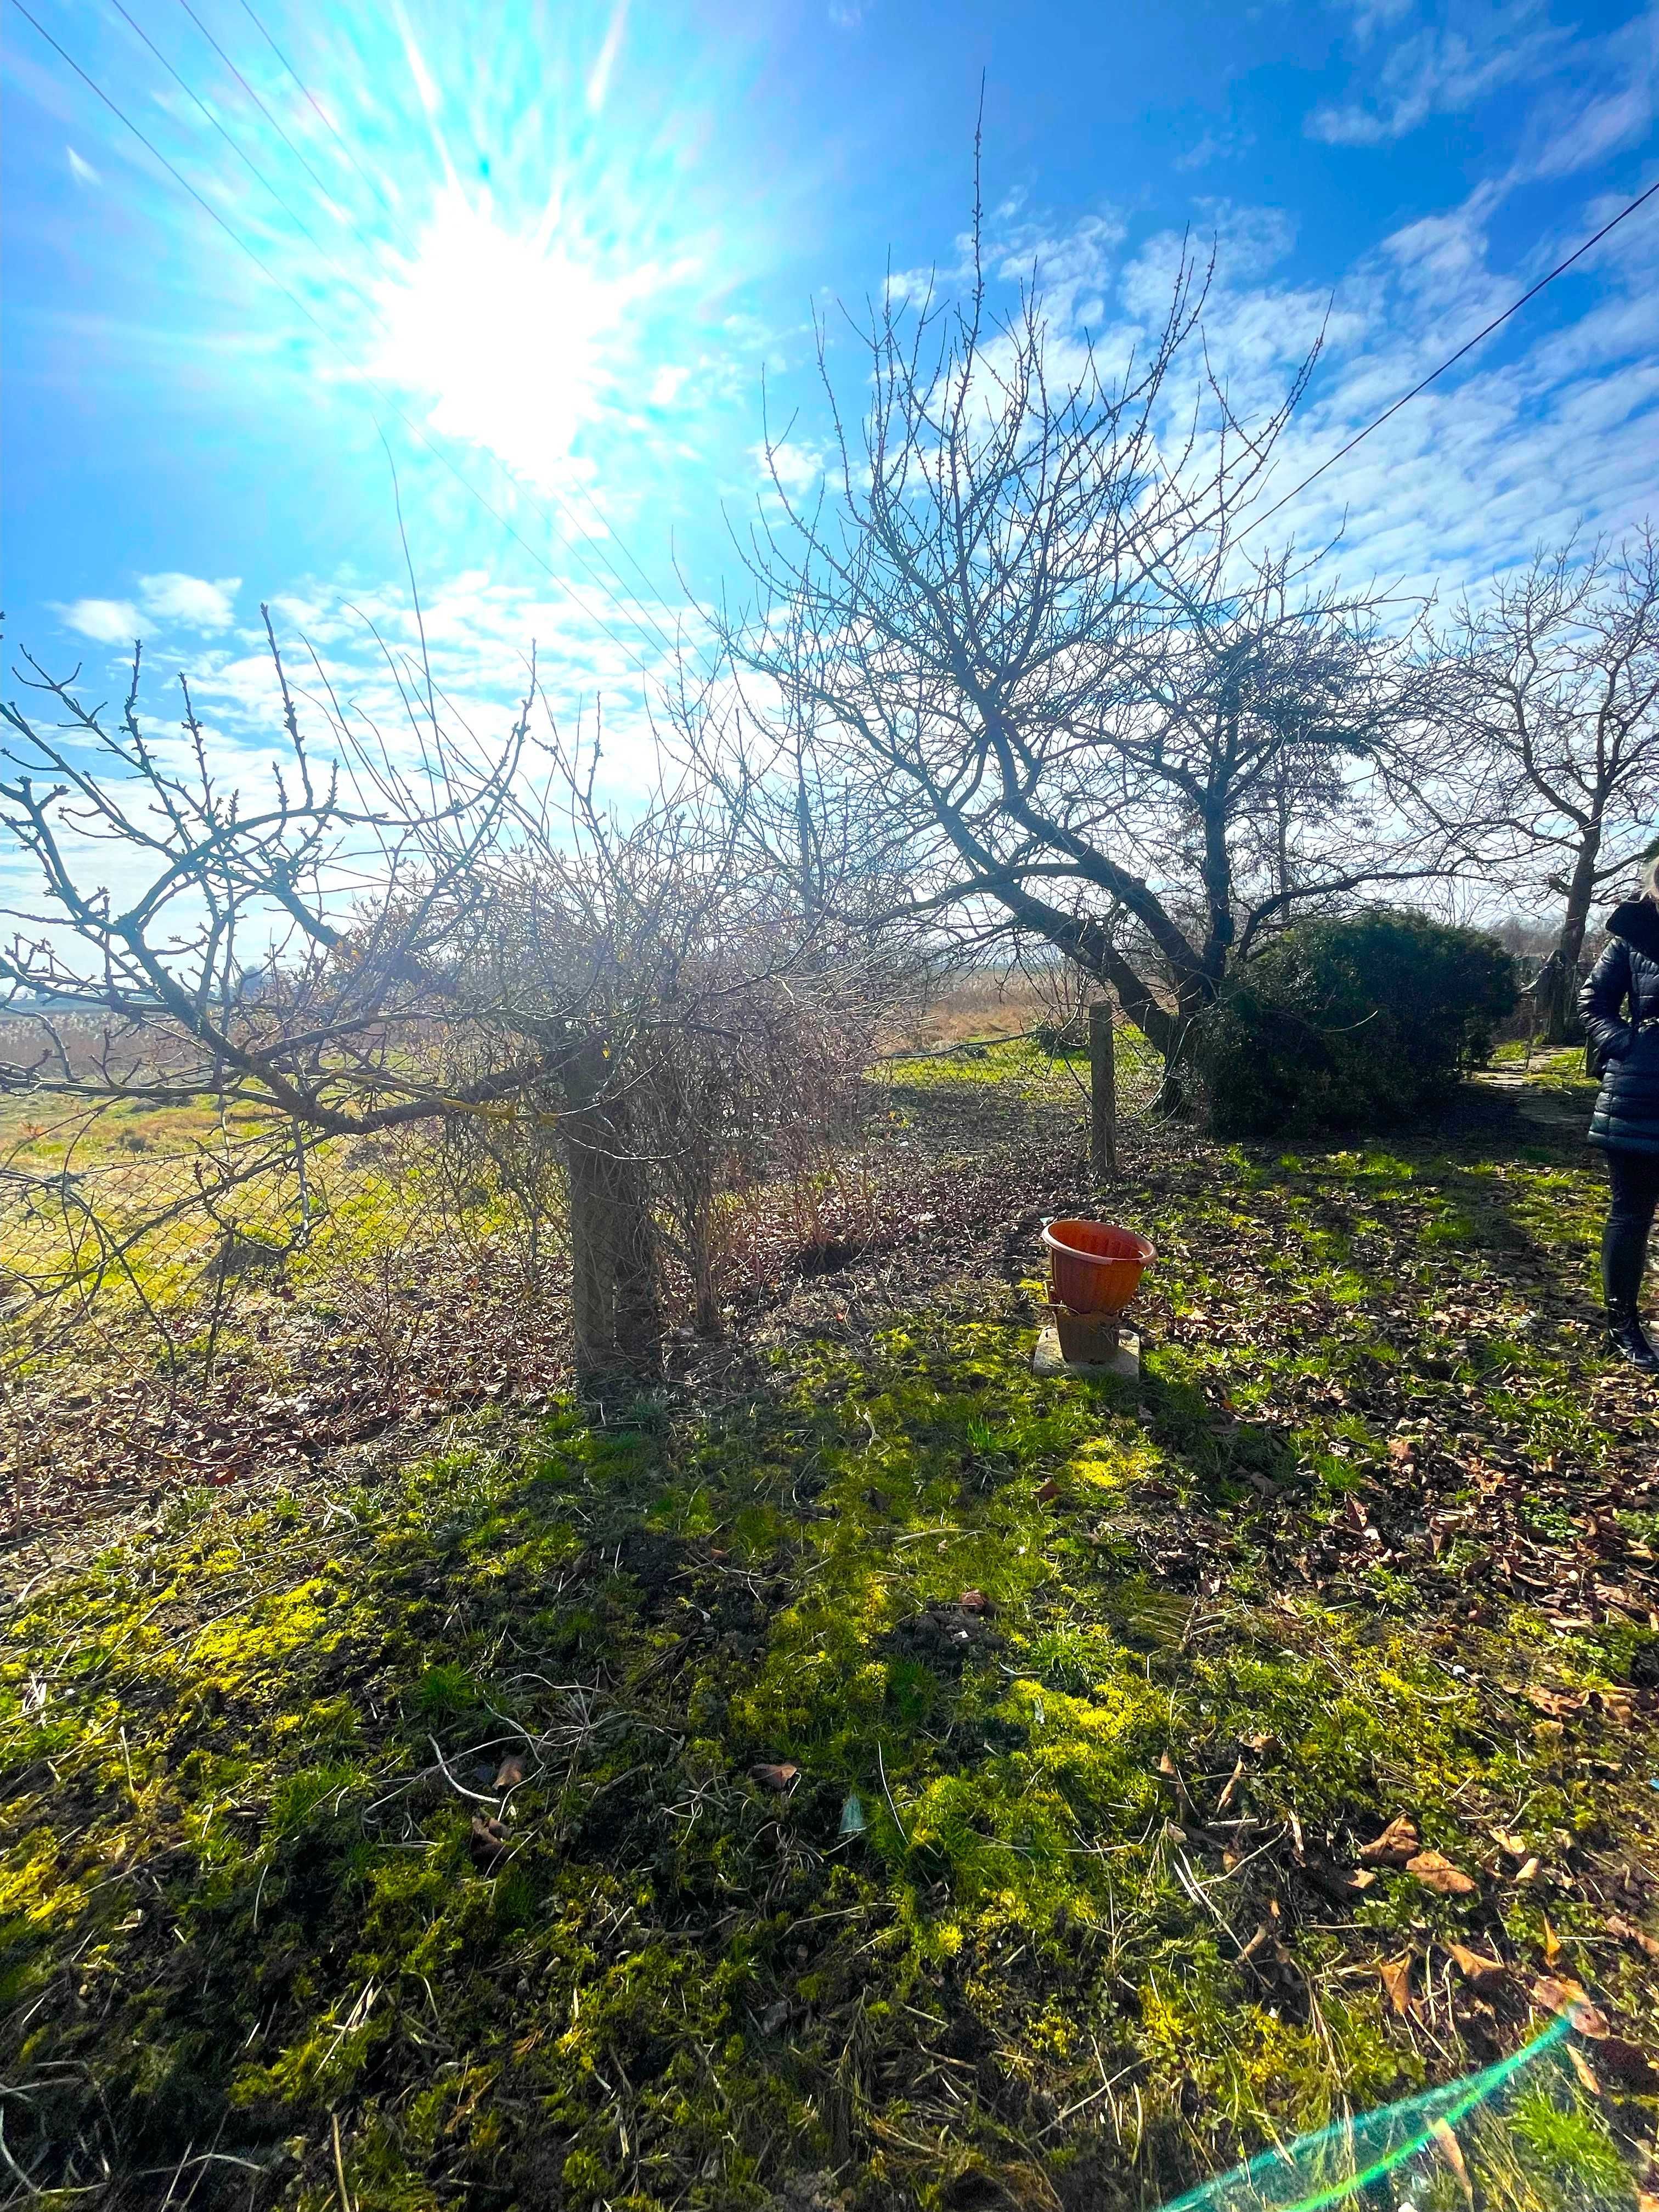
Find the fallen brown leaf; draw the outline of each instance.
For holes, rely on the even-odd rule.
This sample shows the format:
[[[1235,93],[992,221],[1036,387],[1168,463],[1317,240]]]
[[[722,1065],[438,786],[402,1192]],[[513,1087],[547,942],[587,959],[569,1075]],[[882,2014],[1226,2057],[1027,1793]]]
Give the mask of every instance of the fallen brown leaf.
[[[1643,1951],[1650,1959],[1659,1960],[1659,1939],[1620,1916],[1612,1915],[1604,1923],[1607,1934]]]
[[[1534,2004],[1555,2013],[1567,2012],[1573,2027],[1582,2033],[1599,2042],[1611,2034],[1611,2025],[1604,2013],[1589,1997],[1582,1984],[1569,1977],[1539,1977],[1532,1984],[1531,1994]]]
[[[494,1787],[497,1791],[508,1790],[519,1785],[524,1780],[526,1769],[523,1757],[516,1753],[509,1753],[502,1760],[495,1778]]]
[[[1049,1477],[1038,1487],[1035,1494],[1037,1502],[1048,1504],[1059,1497],[1059,1486],[1053,1479]]]
[[[787,1791],[797,1778],[800,1770],[796,1763],[784,1761],[776,1763],[763,1762],[753,1765],[749,1771],[751,1778],[763,1786],[779,1792]]]
[[[1475,2202],[1474,2189],[1461,2146],[1453,2130],[1443,2118],[1436,2118],[1430,2123],[1431,2130],[1437,2147],[1459,2183],[1468,2203],[1472,2207]]]
[[[1575,2044],[1570,2042],[1565,2045],[1567,2057],[1577,2078],[1589,2095],[1599,2098],[1602,2092],[1601,2080],[1583,2053]]]
[[[1395,1960],[1378,1962],[1378,1974],[1395,2012],[1401,2016],[1408,2014],[1413,2008],[1413,2001],[1411,1985],[1413,1955],[1409,1952]]]
[[[1541,1920],[1541,1945],[1546,1966],[1553,1968],[1563,1954],[1564,1948],[1559,1938],[1546,1916]]]
[[[1479,1954],[1454,1941],[1447,1944],[1446,1948],[1461,1972],[1476,1989],[1491,1988],[1509,1978],[1510,1969],[1502,1960]]]
[[[471,1820],[471,1848],[473,1857],[481,1866],[491,1865],[507,1848],[507,1834],[501,1823],[495,1819],[475,1815]]]
[[[1358,1854],[1362,1863],[1404,1867],[1420,1850],[1420,1839],[1416,1823],[1409,1815],[1401,1814],[1392,1819],[1379,1836],[1362,1847]]]
[[[1512,1878],[1516,1885],[1529,1885],[1538,1878],[1540,1869],[1540,1862],[1535,1855],[1528,1857]]]
[[[1310,1880],[1335,1903],[1346,1904],[1378,1879],[1374,1870],[1368,1869],[1348,1869],[1338,1867],[1317,1853],[1309,1852],[1304,1855],[1304,1869]]]
[[[1463,1896],[1474,1893],[1478,1886],[1473,1879],[1437,1851],[1431,1849],[1419,1851],[1406,1863],[1406,1870],[1424,1886],[1440,1894],[1447,1896]]]
[[[1217,1801],[1215,1813],[1218,1817],[1228,1809],[1246,1772],[1244,1759],[1242,1755],[1237,1759],[1233,1771]]]
[[[957,1602],[964,1612],[975,1614],[988,1614],[995,1610],[994,1603],[980,1589],[975,1588],[962,1591]]]
[[[1563,1719],[1572,1717],[1582,1711],[1586,1701],[1586,1692],[1557,1692],[1538,1686],[1528,1686],[1522,1694],[1534,1707],[1552,1718]]]

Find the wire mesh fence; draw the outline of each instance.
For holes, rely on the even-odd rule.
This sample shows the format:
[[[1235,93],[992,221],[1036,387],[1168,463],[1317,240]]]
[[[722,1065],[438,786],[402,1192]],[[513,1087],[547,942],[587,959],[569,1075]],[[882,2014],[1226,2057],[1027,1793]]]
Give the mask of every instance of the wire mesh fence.
[[[1085,1018],[1059,1024],[1046,1023],[1018,1031],[952,1042],[918,1050],[902,1048],[883,1056],[872,1071],[879,1080],[914,1086],[981,1083],[1009,1087],[1034,1103],[1076,1109],[1086,1121],[1092,1109],[1088,1025]],[[1153,1125],[1165,1118],[1166,1067],[1163,1057],[1139,1029],[1119,1012],[1113,1018],[1115,1111],[1120,1126]]]
[[[31,1089],[0,1099],[0,1463],[10,1476],[57,1468],[65,1486],[90,1452],[158,1478],[216,1480],[254,1462],[303,1461],[319,1436],[365,1435],[404,1410],[531,1397],[564,1388],[570,1369],[570,1229],[557,1130],[483,1143],[475,1117],[439,1115],[372,1136],[328,1137],[211,1101],[153,1103],[138,1091],[92,1101]],[[712,1228],[727,1311],[789,1271],[862,1245],[904,1199],[898,1157],[878,1140],[915,1116],[930,1122],[932,1143],[963,1158],[1021,1133],[1086,1150],[1091,1105],[1087,1029],[1037,1029],[882,1056],[867,1068],[863,1115],[836,1150],[757,1163],[721,1200]],[[1117,1119],[1127,1141],[1158,1120],[1164,1065],[1137,1030],[1120,1023],[1115,1036]],[[687,1322],[696,1305],[687,1267],[666,1249],[671,1314]]]

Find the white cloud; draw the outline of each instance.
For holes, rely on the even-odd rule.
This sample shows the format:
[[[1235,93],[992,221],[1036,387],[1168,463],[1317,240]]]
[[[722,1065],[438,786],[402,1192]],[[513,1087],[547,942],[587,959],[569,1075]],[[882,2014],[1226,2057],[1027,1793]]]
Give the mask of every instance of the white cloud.
[[[821,452],[810,445],[786,440],[770,447],[760,443],[750,449],[758,471],[770,483],[774,478],[785,493],[796,497],[813,489],[823,472]]]
[[[82,635],[100,643],[130,645],[137,635],[141,626],[137,611],[131,602],[88,597],[56,609],[66,627]]]
[[[76,151],[73,145],[66,145],[65,151],[71,176],[80,185],[92,186],[101,185],[102,180],[100,173]]]
[[[1659,10],[1651,6],[1598,41],[1583,40],[1573,49],[1575,67],[1563,82],[1548,88],[1528,118],[1528,147],[1516,163],[1510,182],[1566,175],[1598,162],[1621,148],[1639,143],[1650,135],[1659,94]],[[1595,87],[1596,97],[1586,100],[1585,87]]]
[[[1322,106],[1310,114],[1305,127],[1310,136],[1332,144],[1375,145],[1408,135],[1434,113],[1462,112],[1500,88],[1540,74],[1559,53],[1568,35],[1548,21],[1540,0],[1509,0],[1509,5],[1463,5],[1445,11],[1446,21],[1425,22],[1387,46],[1375,84],[1360,99]],[[1365,4],[1356,10],[1354,33],[1362,50],[1381,44],[1412,10],[1401,3],[1382,9]]]
[[[138,588],[144,612],[151,620],[210,633],[228,629],[234,618],[234,598],[240,586],[240,578],[224,578],[212,582],[176,571],[141,577]]]
[[[672,407],[676,402],[683,386],[691,374],[690,368],[684,366],[662,365],[654,372],[647,394],[648,404],[654,407]]]
[[[1214,162],[1235,160],[1249,151],[1256,143],[1255,133],[1235,124],[1206,127],[1196,142],[1173,157],[1172,167],[1178,172],[1197,171]]]

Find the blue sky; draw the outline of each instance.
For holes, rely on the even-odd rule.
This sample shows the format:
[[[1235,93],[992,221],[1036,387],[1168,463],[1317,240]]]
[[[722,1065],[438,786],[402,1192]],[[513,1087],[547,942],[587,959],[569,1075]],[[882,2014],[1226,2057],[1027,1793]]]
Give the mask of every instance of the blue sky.
[[[258,750],[270,699],[253,629],[262,598],[350,684],[377,682],[368,617],[395,641],[411,619],[392,496],[390,446],[441,678],[457,699],[488,710],[510,693],[532,635],[562,703],[605,692],[625,720],[686,584],[706,595],[731,566],[727,530],[759,497],[762,377],[796,478],[810,485],[828,424],[811,372],[811,315],[878,290],[886,271],[959,267],[981,72],[988,240],[1003,282],[1036,267],[1060,330],[1129,331],[1154,314],[1182,229],[1219,245],[1209,343],[1240,393],[1269,398],[1329,313],[1326,354],[1285,449],[1275,496],[1659,174],[1654,123],[1659,10],[1538,4],[1125,5],[759,4],[532,6],[505,0],[27,0],[42,26],[170,159],[205,208],[166,173],[9,0],[4,21],[3,566],[9,662],[22,644],[57,671],[82,659],[101,690],[137,628],[159,675],[193,669],[222,744]],[[1659,504],[1659,199],[1278,521],[1312,534],[1347,516],[1343,570],[1454,587],[1573,527],[1619,529]],[[852,380],[854,353],[836,337],[831,364]],[[257,252],[262,273],[206,209]]]

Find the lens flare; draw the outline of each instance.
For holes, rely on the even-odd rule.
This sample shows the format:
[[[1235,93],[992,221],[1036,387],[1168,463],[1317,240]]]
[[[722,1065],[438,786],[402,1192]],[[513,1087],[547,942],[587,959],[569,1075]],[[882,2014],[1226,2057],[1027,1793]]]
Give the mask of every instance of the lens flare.
[[[611,401],[620,383],[628,316],[632,303],[652,288],[648,272],[609,277],[538,232],[518,235],[453,190],[441,200],[413,258],[379,289],[386,334],[372,361],[373,374],[428,398],[432,427],[450,436],[477,441],[537,482],[551,483],[565,471],[580,430]]]

